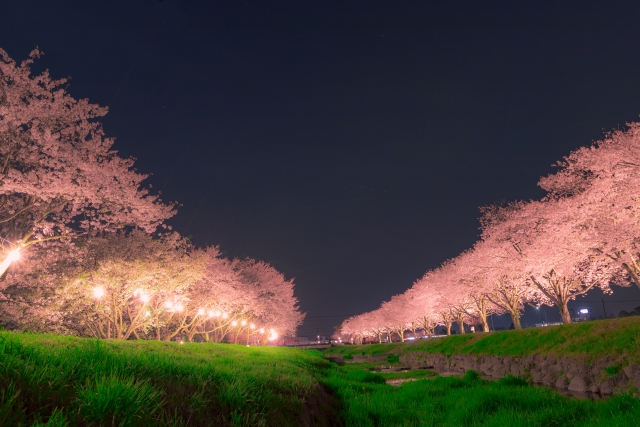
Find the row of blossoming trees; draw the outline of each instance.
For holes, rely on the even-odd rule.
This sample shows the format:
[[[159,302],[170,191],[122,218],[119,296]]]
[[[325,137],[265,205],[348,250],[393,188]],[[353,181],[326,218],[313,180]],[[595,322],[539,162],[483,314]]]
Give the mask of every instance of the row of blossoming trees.
[[[630,123],[626,131],[614,131],[593,145],[576,150],[557,164],[559,171],[540,180],[539,184],[548,194],[540,200],[482,208],[480,240],[470,249],[428,272],[403,294],[394,296],[376,310],[349,318],[338,329],[338,336],[356,341],[366,337],[381,341],[385,334],[403,339],[404,331],[420,329],[431,335],[436,325],[444,325],[449,335],[453,323],[457,324],[461,333],[465,332],[464,323],[476,323],[485,331],[490,330],[486,318],[491,314],[509,314],[516,329],[521,328],[520,317],[525,305],[552,305],[558,308],[564,323],[572,322],[568,306],[570,301],[594,288],[610,293],[612,283],[619,286],[640,285],[640,223],[640,123]]]
[[[106,338],[171,340],[178,337],[211,341],[233,340],[266,342],[280,334],[293,333],[303,318],[293,294],[293,283],[268,264],[250,259],[226,259],[217,247],[197,248],[163,223],[175,214],[175,205],[164,203],[141,185],[146,176],[133,170],[134,159],[120,158],[112,148],[114,140],[105,136],[99,120],[108,110],[83,100],[75,100],[65,91],[66,79],[53,80],[47,72],[32,77],[30,66],[41,53],[35,49],[30,58],[18,65],[0,48],[0,246],[2,250],[0,273],[0,325],[8,328],[58,332]]]

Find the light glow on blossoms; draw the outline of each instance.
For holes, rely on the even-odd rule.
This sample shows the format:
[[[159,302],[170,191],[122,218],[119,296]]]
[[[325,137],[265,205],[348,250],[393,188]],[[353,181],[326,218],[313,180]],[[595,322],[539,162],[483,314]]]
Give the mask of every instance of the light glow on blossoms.
[[[205,310],[201,308],[201,309],[198,310],[198,315],[202,316],[203,315],[205,314]]]
[[[147,303],[150,299],[149,295],[143,293],[143,294],[140,295],[140,299],[143,303]]]
[[[242,320],[241,325],[244,326],[248,323],[247,322],[246,320]]]
[[[238,321],[233,320],[235,321],[232,321],[231,325],[234,327],[236,327],[238,323],[236,322]]]
[[[101,298],[105,295],[105,291],[103,287],[97,286],[99,287],[94,287],[92,292],[94,297],[95,298],[99,299]]]

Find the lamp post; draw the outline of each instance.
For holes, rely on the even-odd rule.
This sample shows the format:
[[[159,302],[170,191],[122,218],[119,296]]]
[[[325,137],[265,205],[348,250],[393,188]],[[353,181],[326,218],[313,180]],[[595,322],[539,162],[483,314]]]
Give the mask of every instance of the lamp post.
[[[544,325],[544,321],[542,311],[540,306],[536,306],[536,309],[539,310],[541,318],[541,323],[543,327]]]

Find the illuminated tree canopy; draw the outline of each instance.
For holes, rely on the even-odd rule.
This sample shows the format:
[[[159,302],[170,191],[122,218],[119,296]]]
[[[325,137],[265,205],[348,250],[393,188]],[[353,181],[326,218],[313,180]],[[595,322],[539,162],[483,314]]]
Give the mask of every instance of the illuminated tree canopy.
[[[32,77],[30,66],[42,53],[35,49],[29,59],[18,64],[0,49],[0,245],[4,250],[0,267],[0,323],[9,328],[55,332],[112,339],[201,340],[205,341],[264,342],[281,334],[293,334],[304,318],[293,292],[294,284],[269,264],[251,259],[225,259],[217,247],[198,248],[177,233],[167,233],[165,221],[176,213],[176,205],[164,203],[141,184],[147,177],[133,168],[135,158],[121,158],[113,148],[114,139],[106,136],[99,121],[107,112],[107,108],[72,98],[66,91],[67,79],[52,80],[48,71]]]
[[[488,332],[487,315],[492,313],[509,314],[516,329],[521,328],[520,316],[526,304],[537,306],[544,304],[558,307],[563,323],[572,322],[568,302],[596,287],[610,294],[612,282],[620,286],[640,285],[640,169],[640,123],[629,123],[627,129],[613,131],[591,146],[579,148],[557,163],[558,171],[540,179],[539,184],[548,193],[542,199],[481,208],[481,239],[469,250],[429,271],[401,296],[394,296],[379,309],[350,318],[338,328],[337,335],[343,339],[360,340],[367,337],[381,337],[381,330],[396,334],[402,339],[405,330],[414,329],[416,323],[421,324],[425,332],[432,333],[434,324],[444,325],[449,335],[453,322],[458,323],[460,332],[465,333],[465,323],[475,323]]]

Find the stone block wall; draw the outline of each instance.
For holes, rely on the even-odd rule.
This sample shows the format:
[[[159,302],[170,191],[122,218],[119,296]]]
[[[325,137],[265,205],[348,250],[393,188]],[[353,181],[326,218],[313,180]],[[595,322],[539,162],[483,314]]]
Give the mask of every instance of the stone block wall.
[[[636,364],[628,365],[616,370],[610,368],[616,365],[613,360],[606,359],[594,361],[583,361],[555,356],[535,356],[521,357],[478,355],[458,354],[449,356],[442,354],[433,354],[421,352],[411,352],[401,356],[399,360],[413,369],[428,368],[440,372],[458,372],[462,373],[472,369],[490,378],[500,378],[510,374],[529,379],[534,383],[580,393],[585,392],[599,393],[604,395],[617,394],[626,391],[635,391],[640,390],[640,367]]]

